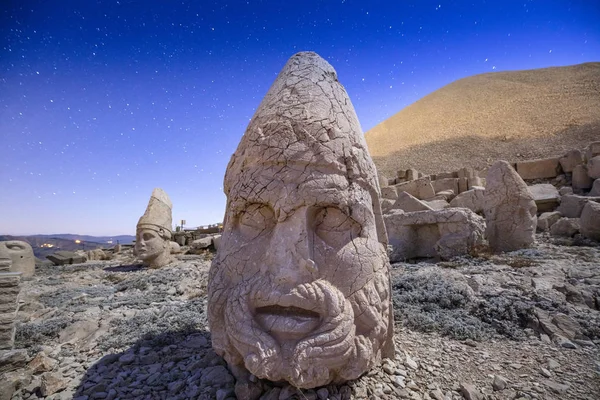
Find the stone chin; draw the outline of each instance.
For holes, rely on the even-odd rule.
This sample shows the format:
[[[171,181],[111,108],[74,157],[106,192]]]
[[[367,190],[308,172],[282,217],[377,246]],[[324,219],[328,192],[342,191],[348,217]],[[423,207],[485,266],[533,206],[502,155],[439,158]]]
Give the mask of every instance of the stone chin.
[[[275,381],[286,381],[298,388],[309,388],[356,379],[381,360],[382,347],[388,336],[389,322],[388,292],[389,284],[385,275],[379,274],[361,289],[348,298],[332,284],[324,280],[301,284],[284,293],[263,277],[256,277],[227,291],[209,293],[209,316],[212,320],[213,344],[218,354],[224,357],[230,365],[243,367],[259,378]]]

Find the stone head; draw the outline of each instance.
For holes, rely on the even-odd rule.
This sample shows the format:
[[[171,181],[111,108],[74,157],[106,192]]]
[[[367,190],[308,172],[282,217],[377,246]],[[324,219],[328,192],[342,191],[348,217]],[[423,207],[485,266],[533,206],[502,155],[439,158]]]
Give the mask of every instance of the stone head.
[[[172,261],[170,241],[172,233],[172,204],[167,194],[161,188],[155,188],[152,194],[146,211],[137,224],[136,233],[136,240],[134,251],[137,257],[146,265],[152,268],[159,268],[168,264]]]
[[[367,150],[355,112],[331,65],[314,53],[299,53],[289,60],[256,112],[227,168],[224,187],[227,198],[227,207],[219,250],[210,271],[208,311],[214,349],[232,366],[244,368],[258,377],[278,381],[285,380],[298,387],[307,388],[358,378],[384,356],[393,356],[393,319],[390,302],[389,264],[386,252],[387,239],[379,205],[379,188],[376,170]]]
[[[0,242],[0,246],[5,254],[12,260],[12,265],[10,269],[11,272],[22,272],[22,277],[32,277],[35,272],[35,257],[31,245],[27,242],[15,240],[6,241]]]

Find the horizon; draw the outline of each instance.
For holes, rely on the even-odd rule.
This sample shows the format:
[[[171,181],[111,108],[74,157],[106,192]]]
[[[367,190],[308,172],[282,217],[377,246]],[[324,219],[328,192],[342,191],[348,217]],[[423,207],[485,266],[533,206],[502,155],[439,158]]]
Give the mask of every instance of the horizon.
[[[315,51],[334,67],[356,110],[363,133],[432,92],[459,79],[484,73],[555,67],[600,61],[600,6],[586,2],[505,1],[500,3],[423,1],[416,4],[382,1],[366,3],[355,0],[332,2],[309,1],[302,4],[245,1],[237,3],[183,1],[175,5],[151,0],[141,7],[128,1],[68,2],[63,6],[27,0],[8,5],[0,14],[2,38],[0,65],[0,131],[7,150],[0,165],[2,215],[0,233],[15,236],[79,232],[71,235],[109,236],[132,235],[155,186],[164,189],[173,203],[173,226],[183,219],[192,227],[222,222],[226,200],[222,187],[225,168],[257,107],[289,57],[302,50]]]

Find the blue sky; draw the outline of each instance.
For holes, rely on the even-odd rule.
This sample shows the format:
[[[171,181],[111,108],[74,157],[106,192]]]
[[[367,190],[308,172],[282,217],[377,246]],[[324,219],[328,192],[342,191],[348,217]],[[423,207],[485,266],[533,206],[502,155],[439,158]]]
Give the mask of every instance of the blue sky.
[[[221,189],[225,168],[255,110],[287,59],[298,51],[314,50],[334,66],[354,105],[364,132],[427,94],[455,80],[479,73],[567,65],[600,60],[600,3],[593,1],[357,1],[353,0],[288,2],[280,1],[46,1],[14,0],[0,11],[0,140],[4,147],[0,161],[0,234],[69,233],[100,235],[132,234],[154,187],[162,187],[174,201],[173,220],[186,219],[189,227],[221,221],[226,203]]]

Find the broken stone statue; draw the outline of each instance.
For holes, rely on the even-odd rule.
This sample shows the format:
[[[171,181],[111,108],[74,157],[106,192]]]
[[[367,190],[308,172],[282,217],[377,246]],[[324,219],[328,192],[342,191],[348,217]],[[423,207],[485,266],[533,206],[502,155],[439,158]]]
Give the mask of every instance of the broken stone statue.
[[[507,252],[529,247],[534,242],[537,223],[537,208],[533,197],[524,181],[507,161],[498,161],[489,168],[487,176],[487,184],[484,195],[484,212],[486,220],[486,235],[491,248],[497,252]]]
[[[0,247],[3,247],[12,261],[12,266],[10,269],[11,272],[21,272],[23,278],[33,277],[35,270],[35,257],[31,245],[27,242],[15,240],[11,240],[9,241],[4,241],[0,242]]]
[[[153,268],[159,268],[168,264],[173,261],[171,254],[172,252],[171,240],[172,230],[172,204],[167,194],[161,188],[154,188],[146,210],[144,214],[138,221],[136,232],[136,240],[134,252],[144,265]]]
[[[218,252],[210,269],[208,288],[208,315],[214,350],[225,359],[240,383],[250,375],[273,381],[286,381],[299,388],[309,388],[356,379],[386,357],[394,357],[393,318],[390,297],[389,261],[386,252],[387,238],[379,204],[379,185],[375,167],[370,156],[354,109],[332,66],[313,52],[302,52],[291,57],[260,104],[227,168],[224,185],[227,201],[223,232]]]

